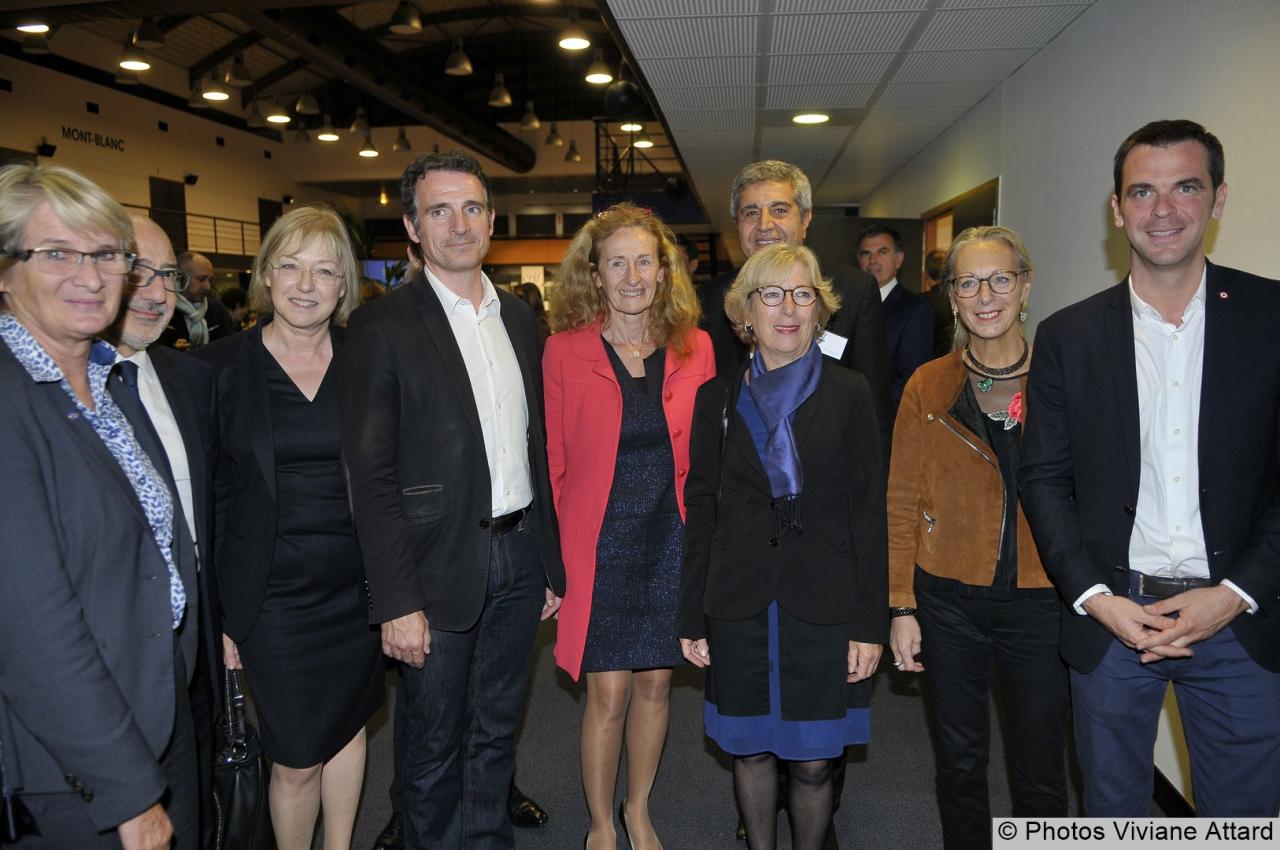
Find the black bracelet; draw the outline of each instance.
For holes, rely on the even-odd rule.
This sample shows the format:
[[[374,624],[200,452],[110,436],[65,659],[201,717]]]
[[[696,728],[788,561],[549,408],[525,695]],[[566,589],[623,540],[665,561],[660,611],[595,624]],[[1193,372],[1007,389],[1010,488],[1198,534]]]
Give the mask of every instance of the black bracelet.
[[[906,616],[915,616],[917,612],[917,609],[913,607],[890,607],[890,614],[891,618],[894,618]]]

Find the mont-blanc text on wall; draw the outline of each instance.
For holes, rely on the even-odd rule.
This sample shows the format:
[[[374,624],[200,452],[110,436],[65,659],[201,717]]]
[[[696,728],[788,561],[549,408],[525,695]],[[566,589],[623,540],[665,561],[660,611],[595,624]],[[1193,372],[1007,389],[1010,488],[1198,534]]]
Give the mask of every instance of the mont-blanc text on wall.
[[[61,136],[63,140],[91,145],[120,152],[125,152],[125,139],[118,137],[105,135],[91,130],[65,126],[61,127]]]

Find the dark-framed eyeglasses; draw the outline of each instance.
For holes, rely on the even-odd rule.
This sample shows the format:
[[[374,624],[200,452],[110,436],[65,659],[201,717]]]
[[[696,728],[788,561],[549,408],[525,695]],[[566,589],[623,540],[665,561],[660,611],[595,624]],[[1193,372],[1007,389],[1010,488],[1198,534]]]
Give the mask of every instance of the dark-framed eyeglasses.
[[[53,274],[74,274],[83,264],[85,257],[89,259],[99,274],[122,275],[126,274],[131,270],[136,259],[136,254],[124,250],[108,249],[90,252],[85,252],[67,248],[42,248],[40,249],[6,250],[2,254],[19,262],[35,261],[38,269],[43,272]]]
[[[157,269],[135,260],[133,267],[135,273],[128,278],[128,283],[135,288],[142,288],[151,284],[155,279],[159,278],[164,289],[177,294],[185,291],[192,277],[187,273],[174,269]],[[150,274],[142,274],[143,270]]]
[[[765,286],[752,291],[764,305],[772,307],[781,305],[789,292],[796,307],[806,307],[812,305],[817,299],[817,290],[810,286],[801,286],[789,289],[778,286]]]
[[[989,277],[980,277],[972,275],[965,275],[953,278],[948,283],[958,298],[970,298],[976,296],[979,292],[983,283],[987,284],[993,294],[1007,294],[1012,291],[1025,271],[1011,270],[994,271]]]

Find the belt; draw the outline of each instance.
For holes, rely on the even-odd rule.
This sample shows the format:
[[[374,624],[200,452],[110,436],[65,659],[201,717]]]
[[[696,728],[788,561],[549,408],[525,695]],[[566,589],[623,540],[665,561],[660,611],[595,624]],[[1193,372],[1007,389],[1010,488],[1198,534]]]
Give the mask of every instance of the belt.
[[[1208,578],[1179,578],[1147,575],[1138,572],[1137,577],[1137,595],[1160,599],[1171,597],[1191,589],[1214,586],[1214,582]]]
[[[502,535],[515,529],[524,517],[527,509],[520,509],[520,510],[492,519],[490,526],[491,534],[494,536]]]

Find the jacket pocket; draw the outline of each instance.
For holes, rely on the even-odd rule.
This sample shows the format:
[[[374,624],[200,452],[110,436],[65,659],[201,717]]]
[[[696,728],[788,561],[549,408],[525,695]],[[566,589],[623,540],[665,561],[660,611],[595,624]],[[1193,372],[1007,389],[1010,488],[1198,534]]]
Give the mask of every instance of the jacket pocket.
[[[446,504],[444,498],[444,486],[440,484],[421,484],[403,488],[401,495],[401,507],[406,522],[411,525],[430,522],[444,517],[446,513]]]

